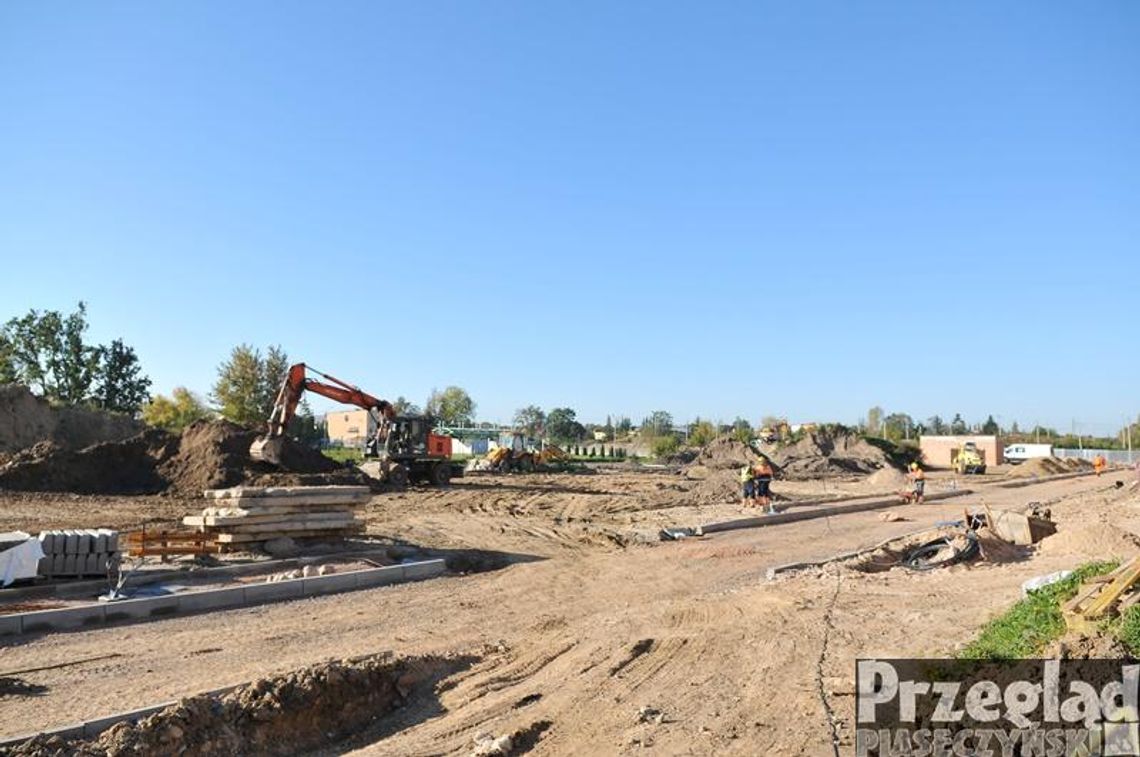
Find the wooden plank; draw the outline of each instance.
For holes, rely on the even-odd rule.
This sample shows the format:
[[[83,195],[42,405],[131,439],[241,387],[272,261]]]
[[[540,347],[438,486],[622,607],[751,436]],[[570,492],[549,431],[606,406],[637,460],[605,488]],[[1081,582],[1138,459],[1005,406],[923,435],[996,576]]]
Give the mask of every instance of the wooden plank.
[[[1140,579],[1140,557],[1136,557],[1126,563],[1127,569],[1118,574],[1114,580],[1102,590],[1100,594],[1089,604],[1082,614],[1089,619],[1096,619],[1102,617],[1121,596],[1127,590]]]
[[[370,496],[316,495],[305,497],[259,497],[255,498],[245,497],[221,498],[205,500],[212,506],[230,507],[285,506],[298,507],[328,505],[363,505],[368,503]]]

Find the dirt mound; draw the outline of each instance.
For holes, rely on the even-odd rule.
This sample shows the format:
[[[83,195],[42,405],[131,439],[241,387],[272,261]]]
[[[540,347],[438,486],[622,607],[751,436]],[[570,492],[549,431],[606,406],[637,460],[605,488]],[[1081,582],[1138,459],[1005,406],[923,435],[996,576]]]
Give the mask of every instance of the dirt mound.
[[[781,470],[784,478],[791,480],[809,480],[824,477],[858,477],[888,468],[901,469],[884,450],[855,433],[842,431],[833,432],[822,430],[806,434],[802,439],[787,445],[776,445],[770,450],[772,459]]]
[[[905,473],[892,467],[880,469],[866,478],[865,483],[868,489],[875,491],[891,492],[911,488],[911,481]]]
[[[730,436],[725,435],[718,437],[705,446],[691,463],[690,468],[698,466],[715,470],[734,469],[741,469],[744,465],[755,463],[760,460],[760,455],[748,445]]]
[[[0,454],[7,455],[47,440],[63,448],[78,449],[105,441],[118,441],[131,437],[144,429],[143,425],[128,416],[74,407],[53,407],[45,400],[37,397],[25,386],[13,384],[0,385]]]
[[[130,754],[237,755],[286,755],[311,750],[349,738],[403,705],[406,699],[448,670],[469,666],[475,657],[433,657],[409,660],[393,660],[390,655],[379,655],[361,660],[325,663],[244,685],[225,695],[187,698],[134,724],[118,723],[90,742],[69,742],[59,737],[38,736],[12,749],[8,754],[31,757],[65,754],[85,757]]]
[[[229,487],[244,483],[258,485],[356,484],[368,482],[363,474],[345,469],[319,452],[288,442],[291,472],[282,472],[270,465],[253,461],[247,452],[257,433],[224,420],[194,422],[179,437],[157,429],[149,429],[124,441],[101,443],[76,451],[43,442],[19,454],[0,469],[0,489],[69,492],[84,494],[153,494],[165,492],[197,496],[205,489]]]
[[[1039,545],[1040,553],[1044,555],[1079,556],[1106,560],[1111,558],[1128,559],[1140,552],[1140,536],[1105,522],[1099,522],[1086,525],[1062,524],[1055,535],[1045,538]]]
[[[1065,458],[1045,457],[1043,458],[1034,458],[1012,467],[1007,474],[1008,477],[1015,478],[1041,477],[1085,471],[1091,471],[1093,467],[1091,462],[1077,458]]]

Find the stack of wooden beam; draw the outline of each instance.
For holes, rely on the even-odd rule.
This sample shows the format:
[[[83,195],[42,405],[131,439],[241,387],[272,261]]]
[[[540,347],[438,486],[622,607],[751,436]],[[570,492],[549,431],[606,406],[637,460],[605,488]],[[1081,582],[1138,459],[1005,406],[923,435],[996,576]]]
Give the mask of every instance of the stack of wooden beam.
[[[364,523],[356,517],[371,495],[367,486],[302,486],[298,487],[241,487],[203,492],[210,504],[200,514],[183,518],[183,525],[193,526],[208,534],[219,544],[249,545],[281,537],[304,538],[339,538],[364,531]]]

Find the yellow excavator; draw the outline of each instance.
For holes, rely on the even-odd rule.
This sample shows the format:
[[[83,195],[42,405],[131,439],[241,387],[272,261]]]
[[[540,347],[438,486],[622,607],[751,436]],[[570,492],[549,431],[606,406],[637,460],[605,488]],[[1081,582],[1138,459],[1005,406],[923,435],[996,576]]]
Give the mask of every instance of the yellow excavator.
[[[547,445],[540,451],[527,450],[523,434],[515,434],[511,446],[500,446],[490,451],[486,458],[492,470],[503,472],[513,471],[530,472],[544,465],[559,461],[569,460],[569,456],[565,451],[554,445]]]

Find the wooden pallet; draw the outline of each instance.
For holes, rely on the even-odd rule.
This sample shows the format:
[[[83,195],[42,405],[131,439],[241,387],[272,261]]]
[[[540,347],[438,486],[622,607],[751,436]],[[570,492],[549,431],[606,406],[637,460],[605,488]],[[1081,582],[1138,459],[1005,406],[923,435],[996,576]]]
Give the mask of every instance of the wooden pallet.
[[[1088,579],[1082,584],[1075,596],[1063,605],[1062,610],[1068,629],[1079,632],[1089,632],[1098,621],[1113,613],[1119,613],[1140,602],[1140,592],[1132,590],[1140,580],[1140,556],[1126,562],[1109,574]]]
[[[121,535],[121,546],[125,548],[126,554],[133,557],[152,556],[189,555],[212,554],[223,550],[212,535],[193,531],[175,531],[163,530],[149,531],[144,528]]]

